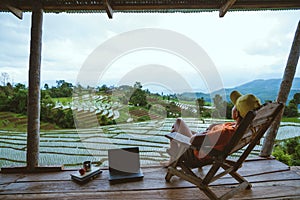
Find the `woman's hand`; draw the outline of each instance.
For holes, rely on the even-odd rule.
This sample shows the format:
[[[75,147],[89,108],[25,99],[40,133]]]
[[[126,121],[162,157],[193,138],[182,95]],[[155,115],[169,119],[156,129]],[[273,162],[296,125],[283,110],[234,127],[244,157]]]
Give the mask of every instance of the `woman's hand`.
[[[175,129],[174,124],[171,128],[171,131],[169,132],[176,132]]]

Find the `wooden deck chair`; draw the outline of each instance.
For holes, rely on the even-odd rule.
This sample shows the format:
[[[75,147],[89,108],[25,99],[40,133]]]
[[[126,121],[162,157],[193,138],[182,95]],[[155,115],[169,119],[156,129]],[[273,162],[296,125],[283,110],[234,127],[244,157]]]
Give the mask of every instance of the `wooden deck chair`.
[[[172,133],[165,136],[171,138],[179,144],[179,148],[176,153],[170,152],[173,161],[169,167],[165,178],[167,182],[170,182],[171,178],[175,175],[195,185],[207,195],[211,199],[228,199],[243,190],[251,188],[251,184],[246,179],[240,175],[237,171],[250,153],[263,136],[274,120],[283,108],[283,103],[269,103],[265,104],[258,109],[253,111],[249,111],[226,146],[223,151],[219,151],[212,149],[208,154],[210,157],[209,161],[202,162],[198,158],[196,162],[187,162],[186,155],[189,150],[201,147],[190,144],[190,138],[179,134],[184,137],[178,137],[178,134]],[[226,193],[218,197],[210,188],[210,184],[225,175],[229,175],[235,179],[238,183],[238,185]],[[210,170],[202,176],[197,176],[192,169],[197,167],[201,167],[208,164]],[[233,160],[227,159],[229,155],[239,150],[242,151],[237,160]]]

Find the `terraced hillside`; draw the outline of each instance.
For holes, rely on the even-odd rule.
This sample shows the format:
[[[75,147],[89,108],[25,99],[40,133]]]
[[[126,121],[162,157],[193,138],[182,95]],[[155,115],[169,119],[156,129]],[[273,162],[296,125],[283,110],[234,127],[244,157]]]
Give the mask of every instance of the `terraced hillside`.
[[[65,130],[55,130],[41,131],[40,136],[40,156],[39,161],[40,165],[57,165],[64,164],[66,168],[71,167],[80,167],[82,162],[86,160],[91,160],[94,164],[98,164],[102,166],[107,166],[107,150],[111,148],[117,148],[131,146],[138,146],[140,149],[141,165],[157,165],[162,161],[166,161],[169,157],[165,150],[169,147],[169,140],[163,136],[170,131],[170,128],[174,122],[175,118],[164,118],[166,119],[152,120],[136,123],[128,123],[105,126],[100,126],[92,128]],[[26,131],[6,131],[2,130],[0,133],[0,167],[7,166],[24,166],[26,162]],[[277,138],[279,140],[300,136],[300,124],[296,123],[282,123]],[[195,118],[184,118],[188,125],[194,130],[204,130],[209,124],[217,122],[206,119],[204,122]],[[1,118],[1,123],[15,120],[10,113],[2,113]],[[262,141],[252,153],[252,156],[258,155],[261,147]],[[20,126],[24,126],[26,121],[21,118],[18,122]]]
[[[68,130],[58,130],[43,132],[40,133],[40,165],[54,165],[63,164],[68,167],[80,166],[84,160],[91,160],[95,163],[103,165],[107,165],[107,149],[131,146],[137,146],[140,148],[142,165],[148,165],[157,164],[168,159],[166,152],[170,142],[164,136],[169,130],[175,119],[166,119],[162,120],[153,120],[145,122],[123,124],[86,129]],[[0,166],[25,165],[26,153],[26,133],[14,131],[0,131]],[[205,129],[208,124],[203,124],[191,118],[188,122],[197,129]]]
[[[0,112],[0,126],[2,130],[7,130],[22,131],[26,131],[27,129],[27,116],[22,115],[13,113],[11,112]],[[41,123],[41,130],[53,130],[58,128],[54,125],[49,123]]]

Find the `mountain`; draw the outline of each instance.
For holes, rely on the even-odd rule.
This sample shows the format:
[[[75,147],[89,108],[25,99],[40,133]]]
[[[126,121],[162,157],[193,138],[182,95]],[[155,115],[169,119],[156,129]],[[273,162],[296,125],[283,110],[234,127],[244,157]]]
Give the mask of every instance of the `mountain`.
[[[267,100],[276,100],[279,90],[282,79],[270,79],[266,80],[260,79],[259,80],[255,80],[250,82],[234,88],[234,90],[237,90],[242,92],[243,93],[252,93],[258,96],[263,102]],[[295,93],[300,93],[300,78],[295,78],[293,82],[291,90],[288,99],[288,101],[292,99]],[[229,95],[232,90],[227,89],[226,91]]]
[[[254,94],[258,97],[259,97],[263,104],[266,101],[270,100],[272,101],[276,100],[277,96],[280,86],[282,80],[280,79],[268,79],[266,80],[262,79],[258,79],[241,85],[233,88],[225,88],[226,96],[226,101],[230,101],[229,99],[229,95],[233,90],[237,90],[241,92],[243,94],[250,93]],[[198,92],[200,93],[183,93],[177,96],[181,99],[188,99],[199,98],[203,97],[205,101],[210,102],[211,102],[211,98],[210,94],[202,93]],[[288,101],[292,99],[295,93],[300,93],[300,78],[294,78],[293,84],[288,98]],[[213,96],[219,92],[217,91],[211,96]]]

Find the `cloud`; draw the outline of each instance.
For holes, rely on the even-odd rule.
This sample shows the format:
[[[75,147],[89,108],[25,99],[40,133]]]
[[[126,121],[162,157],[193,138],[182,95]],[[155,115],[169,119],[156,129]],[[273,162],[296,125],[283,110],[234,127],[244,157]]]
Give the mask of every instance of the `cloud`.
[[[246,53],[250,55],[271,56],[283,56],[288,52],[293,39],[292,35],[294,36],[295,32],[294,28],[296,24],[297,20],[286,14],[280,13],[270,18],[270,14],[266,14],[266,18],[262,25],[268,24],[268,26],[257,31],[259,34],[252,38],[251,43],[249,42],[244,49]]]
[[[0,69],[3,73],[5,69],[7,73],[17,70],[21,70],[27,67],[29,62],[29,49],[30,35],[28,35],[30,27],[23,24],[28,24],[28,20],[24,19],[24,23],[17,19],[13,16],[8,13],[1,13],[0,16],[1,25],[0,28]]]
[[[97,14],[55,14],[45,13],[43,25],[42,64],[42,80],[75,80],[83,64],[88,57],[99,45],[118,34],[142,28],[160,28],[175,31],[186,36],[200,45],[214,62],[226,87],[232,86],[259,78],[278,78],[282,77],[299,18],[300,11],[232,12],[228,12],[224,18],[219,18],[217,12],[201,13],[160,13],[133,14],[129,13],[115,13],[113,19],[109,19],[105,13]],[[9,13],[0,13],[0,24],[0,71],[9,73],[15,82],[27,82],[27,73],[29,61],[31,14],[25,12],[23,21],[18,19]],[[123,65],[129,71],[131,63],[134,66],[148,64],[143,62],[137,63],[128,60],[119,64],[115,71],[110,73],[112,78],[106,81],[112,83],[114,79],[120,79]],[[170,57],[164,57],[169,62],[163,63],[154,63],[176,68],[176,63],[180,62]],[[194,83],[196,79],[190,70],[186,70],[181,73],[191,78]],[[299,69],[296,76],[300,76]]]

